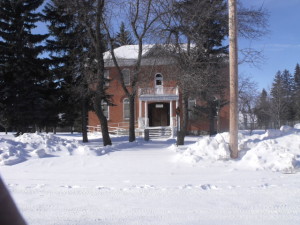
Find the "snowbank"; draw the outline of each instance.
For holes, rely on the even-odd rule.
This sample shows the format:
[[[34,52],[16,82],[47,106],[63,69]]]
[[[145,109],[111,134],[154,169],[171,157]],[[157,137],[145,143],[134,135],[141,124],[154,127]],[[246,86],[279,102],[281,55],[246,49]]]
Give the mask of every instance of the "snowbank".
[[[210,137],[206,136],[202,138],[197,142],[196,143],[191,145],[183,152],[178,154],[178,160],[180,160],[191,163],[196,163],[200,161],[207,161],[207,160],[211,161],[215,161],[219,160],[228,159],[230,155],[228,143],[228,133],[224,133],[222,134],[218,134],[214,137]]]
[[[193,144],[182,147],[171,146],[168,148],[176,151],[175,156],[177,163],[184,162],[192,164],[205,163],[210,166],[215,162],[219,162],[236,169],[270,170],[274,171],[293,172],[300,167],[300,128],[299,124],[293,128],[288,126],[281,127],[280,130],[268,130],[265,132],[255,132],[251,136],[245,133],[239,132],[239,159],[235,160],[230,160],[229,141],[229,133],[224,133],[218,134],[214,137],[203,136]],[[82,143],[76,140],[57,136],[52,134],[35,133],[33,134],[24,134],[18,137],[7,138],[4,136],[0,137],[0,165],[13,165],[32,158],[40,158],[52,156],[84,155],[89,156],[96,156],[105,154],[109,152],[131,149],[140,144],[143,149],[144,142],[141,140],[131,143],[126,142],[124,137],[115,137],[119,139],[113,146],[99,147],[96,148],[91,145]]]
[[[8,138],[0,138],[0,165],[12,165],[26,160],[32,157],[40,158],[63,154],[66,155],[97,155],[97,153],[91,150],[88,146],[84,146],[75,140],[67,140],[56,136],[52,134],[34,133],[26,133],[17,137],[12,140]]]
[[[233,167],[239,169],[270,170],[274,171],[293,172],[300,165],[300,130],[298,129],[287,126],[283,126],[278,130],[268,130],[263,134],[255,134],[251,136],[239,134],[239,152],[240,158],[233,163]],[[214,162],[219,161],[225,161],[230,158],[229,145],[229,132],[216,135],[215,137],[204,137],[194,144],[189,146],[186,150],[182,151],[177,149],[178,153],[177,160],[192,163],[196,163],[206,161]]]

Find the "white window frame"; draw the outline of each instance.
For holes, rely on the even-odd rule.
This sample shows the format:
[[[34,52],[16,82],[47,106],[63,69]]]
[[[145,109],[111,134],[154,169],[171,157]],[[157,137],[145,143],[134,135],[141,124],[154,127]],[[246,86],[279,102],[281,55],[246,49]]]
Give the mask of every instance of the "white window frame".
[[[155,76],[155,81],[154,79],[155,85],[155,87],[163,87],[163,75],[160,73],[156,73]],[[161,84],[159,85],[158,86],[157,81],[161,81]],[[160,77],[157,76],[160,75]]]
[[[109,74],[110,76],[110,71],[108,70],[104,70],[104,77],[105,79],[109,79],[110,78]],[[109,86],[109,83],[111,82],[105,81],[105,86]]]
[[[122,72],[124,83],[127,87],[128,86],[130,85],[130,70],[127,68],[126,68],[122,70]],[[128,78],[125,77],[126,75],[127,77]]]
[[[130,112],[129,103],[129,99],[128,98],[124,98],[123,101],[123,119],[125,120],[129,120],[130,118]],[[125,107],[127,104],[128,110],[127,108],[128,117],[126,117],[126,111]]]

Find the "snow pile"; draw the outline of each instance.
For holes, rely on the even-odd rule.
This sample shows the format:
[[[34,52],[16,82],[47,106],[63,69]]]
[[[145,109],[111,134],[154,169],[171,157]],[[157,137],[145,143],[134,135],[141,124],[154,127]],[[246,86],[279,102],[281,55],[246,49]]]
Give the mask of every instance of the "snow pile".
[[[0,144],[1,142],[0,151],[0,165],[11,165],[16,164],[25,160],[26,159],[26,155],[24,149],[25,149],[25,145],[11,140],[3,139],[5,138],[0,138]]]
[[[26,160],[31,157],[36,157],[41,158],[56,155],[62,154],[69,155],[97,155],[95,151],[93,151],[87,146],[81,145],[78,141],[74,140],[67,140],[56,136],[52,134],[46,134],[35,132],[37,133],[26,133],[17,137],[13,140],[2,138],[0,140],[0,165],[12,165]]]
[[[183,152],[178,155],[178,159],[182,161],[185,161],[191,163],[196,163],[203,160],[215,161],[219,160],[228,159],[230,155],[228,142],[229,136],[228,138],[228,133],[224,133],[222,134],[218,134],[214,137],[210,137],[206,136],[202,138],[197,142],[196,143],[191,145]]]
[[[293,172],[300,164],[300,130],[288,126],[284,126],[277,130],[268,130],[263,134],[255,134],[251,136],[247,135],[239,134],[239,159],[233,162],[233,166],[236,168],[242,168],[258,170],[267,170],[289,172]],[[181,161],[192,163],[196,163],[202,161],[208,161],[212,162],[229,159],[230,155],[228,143],[229,143],[229,132],[216,135],[215,137],[204,137],[194,144],[189,146],[185,151],[179,153],[177,158]]]

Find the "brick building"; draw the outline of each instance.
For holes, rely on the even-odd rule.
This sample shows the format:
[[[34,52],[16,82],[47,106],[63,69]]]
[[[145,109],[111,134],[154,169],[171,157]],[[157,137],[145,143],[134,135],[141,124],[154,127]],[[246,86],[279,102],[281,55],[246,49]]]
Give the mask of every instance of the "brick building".
[[[172,75],[175,71],[174,61],[165,56],[161,58],[160,49],[157,45],[145,45],[143,49],[142,66],[137,97],[135,101],[135,114],[137,131],[142,131],[146,128],[153,129],[158,127],[167,129],[175,133],[181,117],[177,115],[181,107],[180,101],[181,99],[180,90],[176,85],[176,81]],[[116,106],[108,106],[104,103],[105,113],[108,119],[108,124],[110,131],[123,130],[128,130],[129,114],[129,102],[122,88],[119,78],[118,70],[114,65],[109,52],[106,52],[104,56],[105,64],[105,76],[111,80],[108,84],[108,93],[113,94],[113,102]],[[115,49],[115,54],[118,60],[119,65],[122,70],[125,84],[129,86],[132,76],[133,67],[137,59],[138,45],[127,45]],[[209,121],[206,119],[197,118],[197,116],[193,116],[191,112],[188,128],[188,132],[196,134],[208,132],[209,128]],[[224,106],[219,111],[215,123],[216,130],[221,131],[227,131],[229,124],[228,120],[229,116],[228,110],[228,106]],[[90,111],[88,123],[90,127],[98,127],[100,123],[95,113]],[[189,108],[193,108],[194,105],[202,103],[197,99],[189,99]],[[228,68],[224,72],[224,76],[228,76]]]

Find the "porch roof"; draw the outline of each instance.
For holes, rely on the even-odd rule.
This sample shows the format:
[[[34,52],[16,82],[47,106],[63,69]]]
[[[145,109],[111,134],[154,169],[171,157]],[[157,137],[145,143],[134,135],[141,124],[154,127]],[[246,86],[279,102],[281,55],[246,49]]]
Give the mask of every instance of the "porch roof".
[[[177,95],[143,95],[139,96],[139,98],[141,101],[171,101],[178,100],[179,98],[179,96]]]
[[[179,98],[178,88],[176,87],[163,87],[159,88],[140,88],[139,91],[139,99],[143,101],[169,101],[178,100]]]

